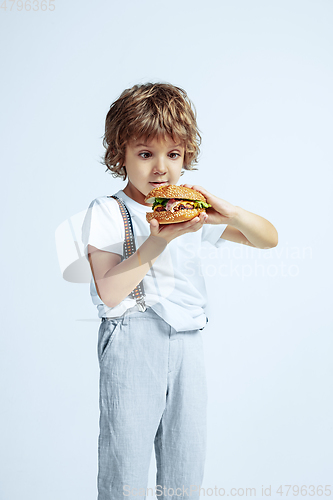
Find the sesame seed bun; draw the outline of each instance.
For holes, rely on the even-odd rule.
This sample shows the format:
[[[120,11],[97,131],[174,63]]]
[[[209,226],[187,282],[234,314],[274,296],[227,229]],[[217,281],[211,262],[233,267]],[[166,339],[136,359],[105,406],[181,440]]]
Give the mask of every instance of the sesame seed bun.
[[[154,219],[158,220],[159,224],[166,224],[182,222],[193,219],[194,217],[199,216],[200,212],[205,212],[204,207],[199,209],[195,209],[191,210],[191,209],[180,210],[177,212],[164,211],[158,212],[148,212],[146,215],[146,219],[150,224],[150,220],[154,218]]]
[[[145,203],[154,203],[156,197],[165,198],[172,199],[170,198],[197,200],[206,202],[206,198],[200,192],[193,189],[175,185],[166,185],[168,186],[163,186],[152,189],[145,198]]]

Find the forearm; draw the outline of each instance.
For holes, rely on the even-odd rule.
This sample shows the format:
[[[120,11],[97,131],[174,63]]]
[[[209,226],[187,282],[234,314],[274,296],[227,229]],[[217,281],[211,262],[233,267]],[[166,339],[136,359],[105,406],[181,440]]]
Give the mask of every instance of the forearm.
[[[142,280],[145,276],[158,257],[163,251],[167,245],[167,241],[160,237],[150,235],[146,241],[141,245],[137,251],[128,258],[124,260],[119,264],[110,269],[104,276],[102,280],[102,287],[104,291],[105,304],[110,307],[114,307],[129,295]]]
[[[257,248],[265,249],[275,247],[278,243],[278,233],[274,226],[267,220],[260,216],[245,210],[237,206],[235,215],[229,224],[241,231],[248,240]]]

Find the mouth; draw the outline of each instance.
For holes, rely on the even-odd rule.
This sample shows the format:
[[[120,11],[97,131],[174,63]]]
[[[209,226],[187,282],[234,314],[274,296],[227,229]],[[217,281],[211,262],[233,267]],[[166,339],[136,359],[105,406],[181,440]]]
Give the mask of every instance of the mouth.
[[[167,184],[168,181],[162,181],[160,182],[149,182],[152,186],[157,187],[159,187]]]

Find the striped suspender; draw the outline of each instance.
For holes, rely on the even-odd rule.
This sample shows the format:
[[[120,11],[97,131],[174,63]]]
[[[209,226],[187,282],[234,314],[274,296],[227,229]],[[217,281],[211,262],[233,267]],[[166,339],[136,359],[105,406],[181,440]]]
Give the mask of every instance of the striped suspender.
[[[124,223],[125,232],[124,247],[124,258],[126,259],[134,253],[136,252],[136,247],[135,242],[132,222],[130,214],[123,200],[114,195],[111,196],[107,196],[114,198],[118,203],[120,210]],[[143,279],[129,295],[130,297],[135,299],[137,303],[139,309],[142,313],[147,309],[144,298],[145,296],[144,288]]]

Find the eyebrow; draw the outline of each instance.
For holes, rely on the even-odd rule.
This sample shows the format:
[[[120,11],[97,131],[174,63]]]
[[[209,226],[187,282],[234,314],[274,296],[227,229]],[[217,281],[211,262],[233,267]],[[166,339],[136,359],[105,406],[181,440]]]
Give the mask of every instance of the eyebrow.
[[[150,147],[148,145],[140,143],[140,144],[135,145],[134,147],[137,148],[142,146],[146,147]],[[175,149],[175,148],[183,146],[181,145],[183,144],[179,144],[169,149]]]

